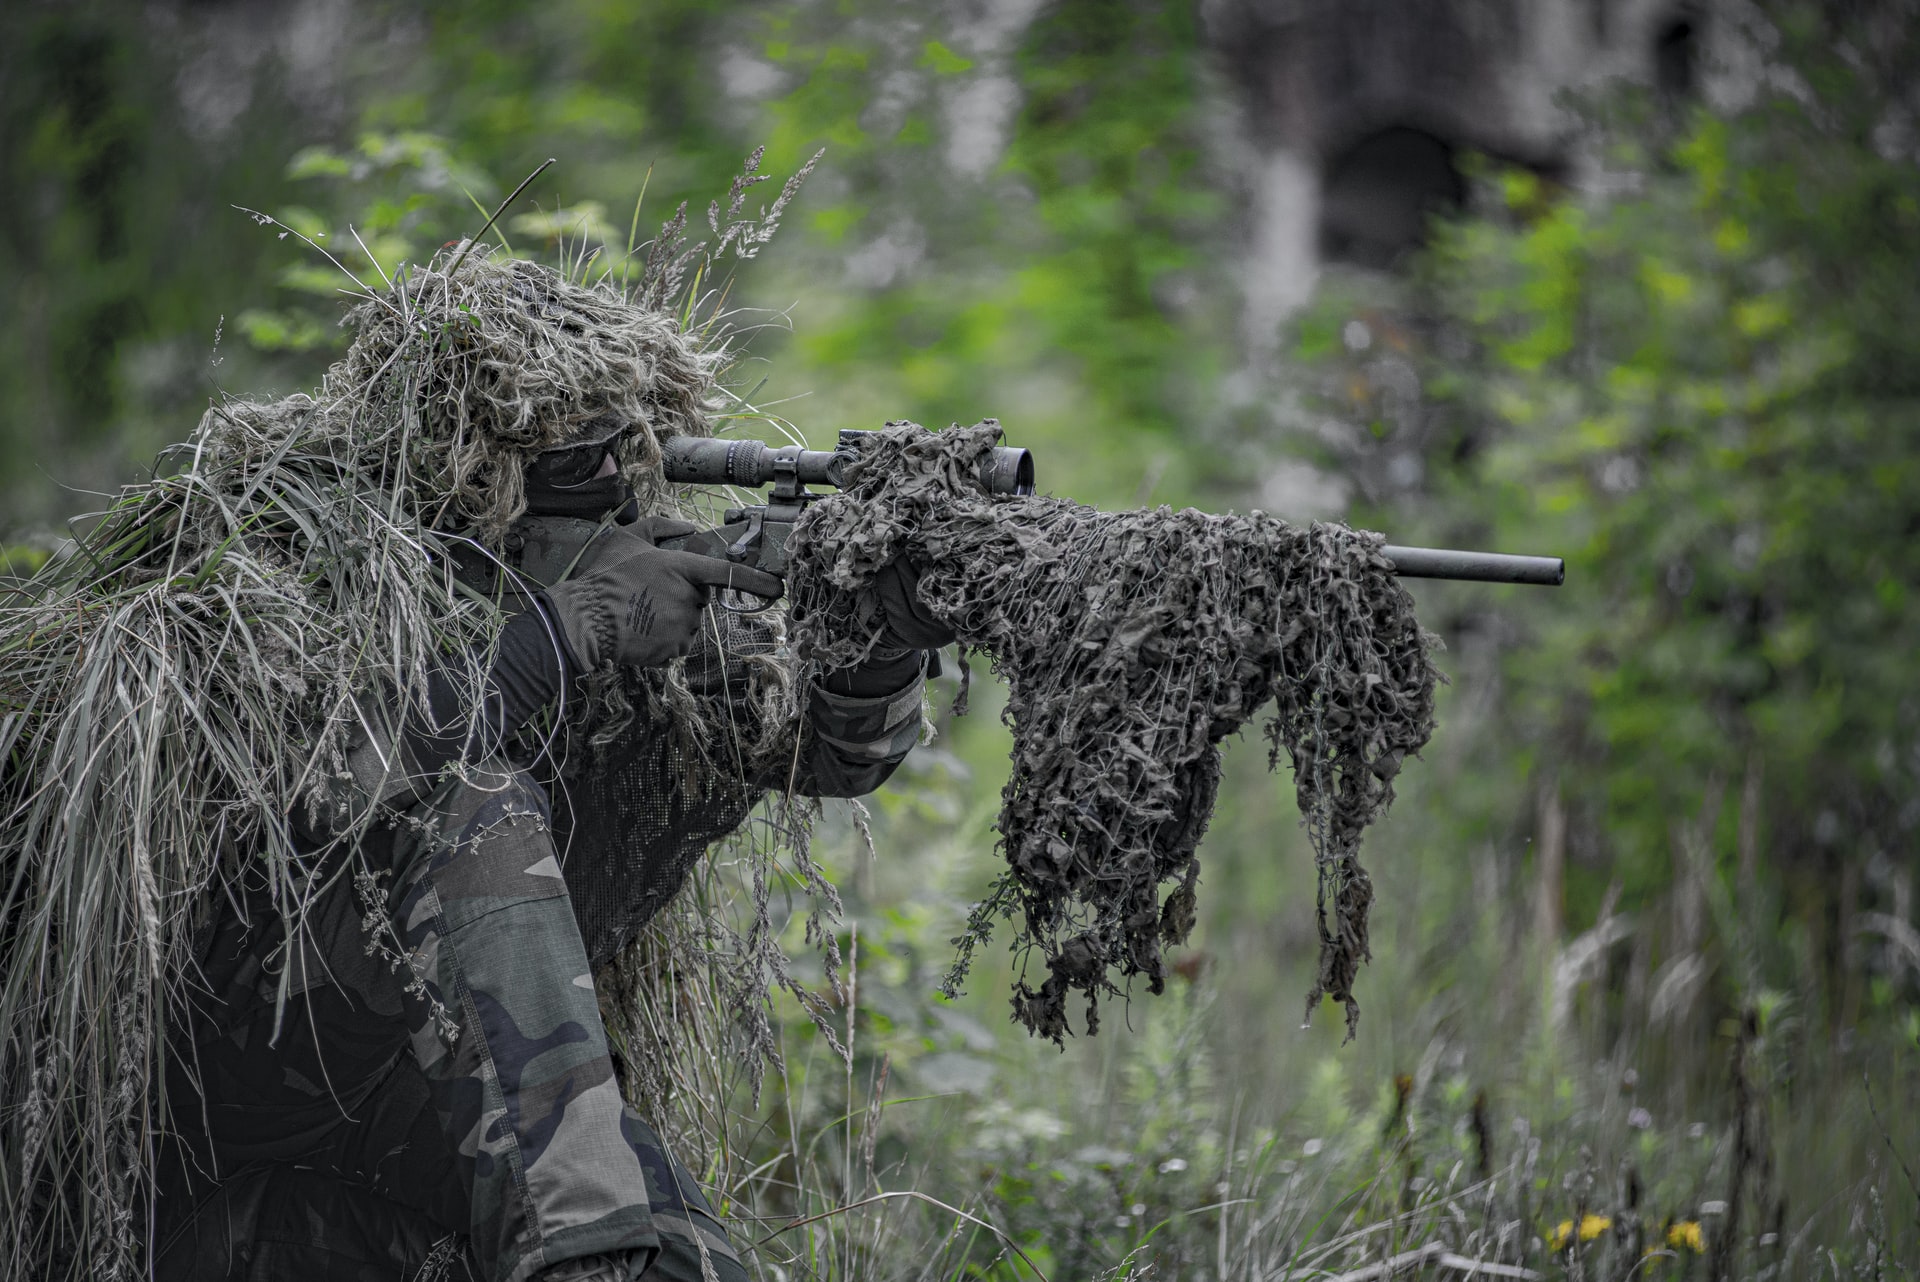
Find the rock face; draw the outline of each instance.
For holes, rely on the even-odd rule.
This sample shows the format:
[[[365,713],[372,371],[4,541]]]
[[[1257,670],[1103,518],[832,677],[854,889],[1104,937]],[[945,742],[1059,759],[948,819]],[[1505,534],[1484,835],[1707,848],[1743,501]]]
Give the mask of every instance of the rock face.
[[[1308,294],[1317,264],[1331,259],[1388,269],[1420,241],[1428,213],[1459,204],[1466,197],[1456,158],[1469,150],[1529,166],[1557,179],[1578,181],[1581,161],[1568,144],[1568,122],[1554,100],[1559,92],[1625,76],[1682,96],[1698,91],[1710,34],[1707,5],[1685,0],[1204,0],[1201,10],[1206,35],[1242,105],[1244,133],[1258,159],[1247,238],[1256,286],[1247,319],[1254,344]]]

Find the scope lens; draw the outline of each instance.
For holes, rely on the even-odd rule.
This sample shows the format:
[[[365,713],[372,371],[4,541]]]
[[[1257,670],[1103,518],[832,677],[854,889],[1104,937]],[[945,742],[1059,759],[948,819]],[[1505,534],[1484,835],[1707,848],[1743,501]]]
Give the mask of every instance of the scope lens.
[[[1026,449],[1002,446],[994,448],[982,465],[980,475],[990,493],[1020,496],[1033,494],[1035,490],[1035,470],[1031,452]]]
[[[1035,494],[1035,468],[1031,451],[1019,448],[1015,472],[1015,481],[1013,493],[1020,496],[1029,496]]]

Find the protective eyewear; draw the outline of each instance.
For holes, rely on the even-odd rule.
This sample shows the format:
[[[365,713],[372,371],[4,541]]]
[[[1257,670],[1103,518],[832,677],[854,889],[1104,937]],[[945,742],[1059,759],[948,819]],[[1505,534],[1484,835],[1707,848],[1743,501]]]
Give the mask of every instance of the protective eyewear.
[[[613,447],[626,428],[622,424],[586,440],[573,442],[542,451],[527,466],[527,481],[530,486],[549,489],[566,489],[578,487],[596,478]]]

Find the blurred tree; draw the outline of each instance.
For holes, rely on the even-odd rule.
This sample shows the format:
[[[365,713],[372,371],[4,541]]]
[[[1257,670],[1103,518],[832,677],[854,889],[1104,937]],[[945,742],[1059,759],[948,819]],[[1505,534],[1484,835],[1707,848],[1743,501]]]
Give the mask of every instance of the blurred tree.
[[[212,391],[209,365],[224,308],[261,291],[270,241],[222,234],[242,224],[229,204],[271,202],[286,185],[280,172],[313,105],[302,99],[304,79],[288,72],[286,42],[258,20],[220,28],[217,15],[182,13],[123,0],[82,4],[21,3],[0,9],[0,183],[9,194],[0,217],[0,274],[10,301],[0,312],[0,345],[10,356],[0,367],[0,502],[15,522],[51,517],[52,482],[103,482],[183,430]],[[249,380],[261,370],[244,357],[221,375]]]
[[[1499,709],[1460,750],[1481,783],[1432,799],[1462,841],[1489,834],[1513,846],[1534,813],[1544,836],[1566,814],[1568,924],[1584,930],[1608,904],[1646,912],[1640,929],[1677,1011],[1693,1010],[1686,986],[1718,966],[1726,1000],[1765,1003],[1769,988],[1803,997],[1837,1027],[1911,999],[1920,970],[1866,909],[1909,911],[1920,788],[1920,708],[1907,657],[1920,626],[1920,347],[1920,306],[1907,282],[1920,247],[1920,181],[1901,71],[1920,56],[1920,39],[1878,17],[1778,5],[1779,70],[1739,111],[1679,115],[1656,95],[1613,91],[1588,107],[1616,195],[1584,197],[1550,189],[1528,173],[1484,174],[1487,215],[1441,227],[1411,307],[1329,298],[1300,332],[1349,431],[1346,460],[1397,536],[1565,554],[1570,586],[1522,615],[1466,608],[1442,630],[1500,637]]]

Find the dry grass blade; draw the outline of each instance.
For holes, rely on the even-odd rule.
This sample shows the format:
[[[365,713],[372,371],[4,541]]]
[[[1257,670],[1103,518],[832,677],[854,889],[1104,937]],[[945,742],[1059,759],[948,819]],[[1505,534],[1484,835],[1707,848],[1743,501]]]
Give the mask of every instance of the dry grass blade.
[[[557,158],[550,157],[532,171],[500,204],[488,218],[479,231],[467,240],[446,270],[448,275],[456,274],[471,250],[493,227],[508,207],[548,168],[557,163]]]
[[[958,1220],[988,1231],[1029,1267],[1041,1282],[1050,1282],[1045,1272],[999,1227],[917,1190],[882,1191],[845,1205],[794,1219],[756,1242],[750,1249],[758,1249],[787,1232],[835,1217],[842,1216],[869,1206],[890,1201],[912,1200],[927,1204],[954,1216]]]

